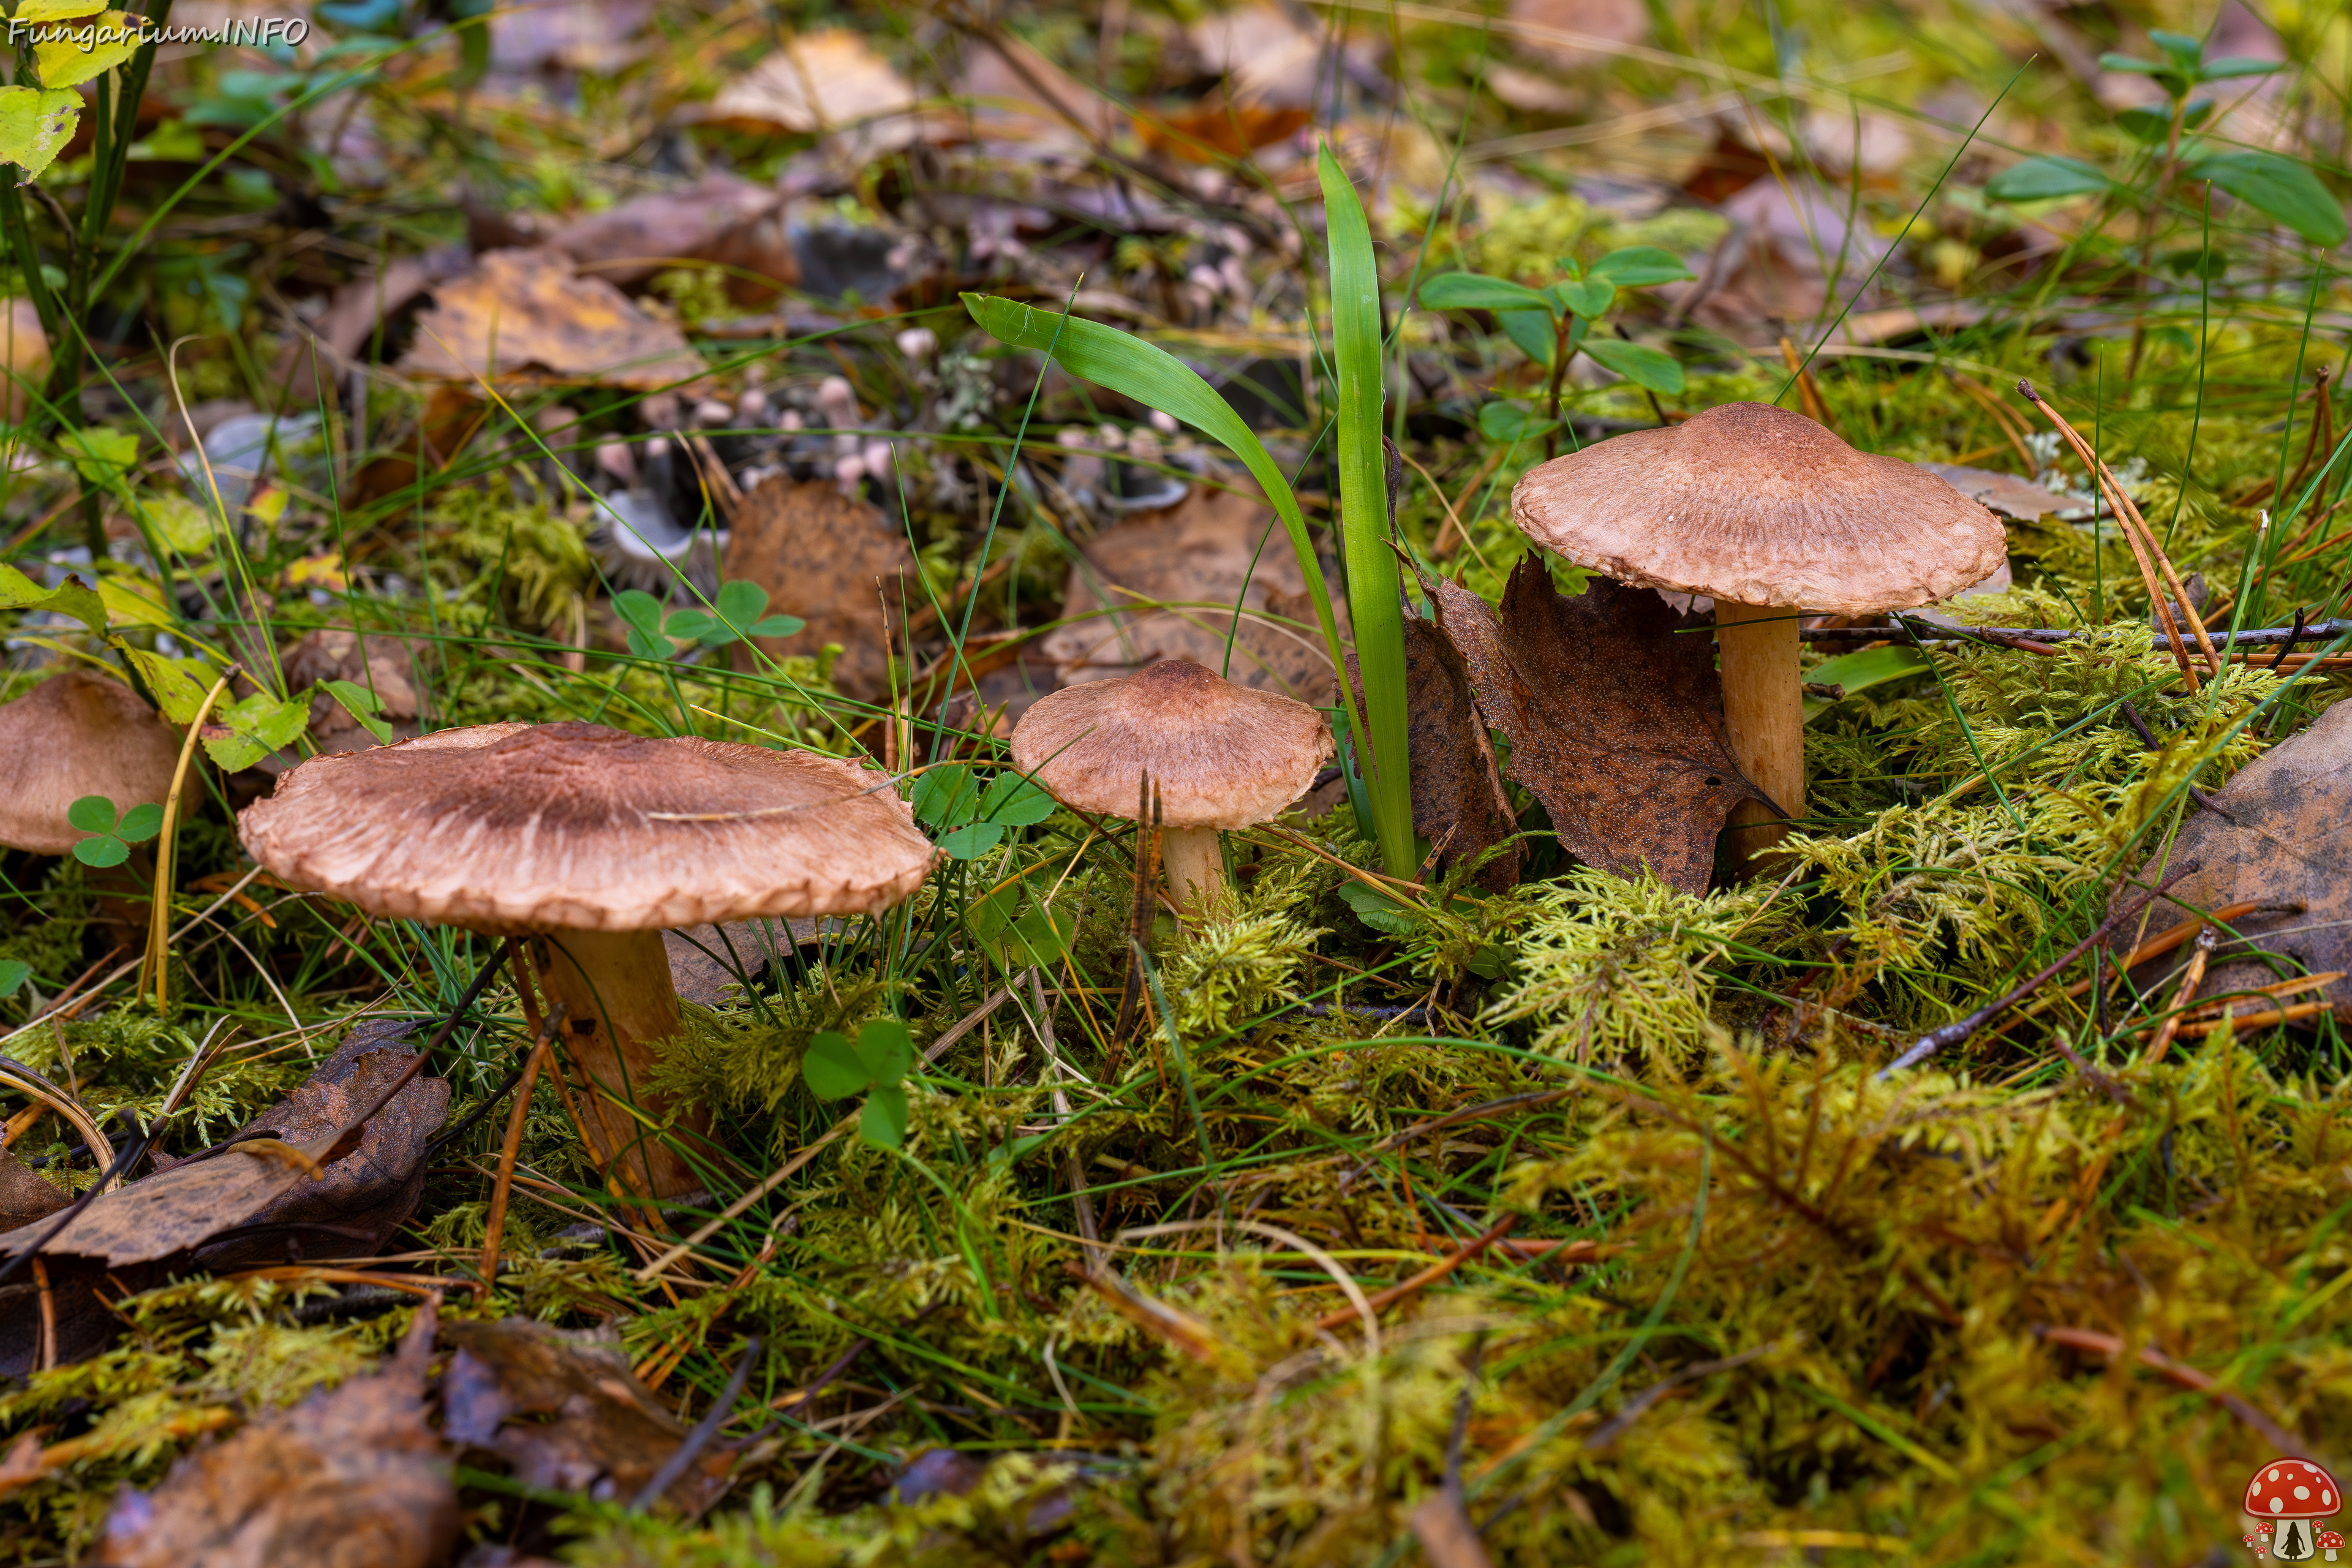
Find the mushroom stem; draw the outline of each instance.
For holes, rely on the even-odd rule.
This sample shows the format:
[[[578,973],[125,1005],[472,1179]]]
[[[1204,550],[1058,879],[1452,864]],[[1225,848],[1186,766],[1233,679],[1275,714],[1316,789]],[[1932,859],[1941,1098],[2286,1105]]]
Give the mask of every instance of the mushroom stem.
[[[1744,776],[1781,809],[1774,810],[1755,800],[1741,800],[1729,816],[1730,850],[1744,877],[1758,869],[1756,861],[1790,831],[1782,816],[1801,815],[1804,809],[1803,700],[1796,611],[1784,607],[1717,602],[1715,610],[1728,746]]]
[[[1211,906],[1223,901],[1225,893],[1224,864],[1217,828],[1162,828],[1162,860],[1173,902],[1187,916],[1206,912]]]
[[[664,1121],[668,1105],[649,1088],[658,1058],[652,1043],[677,1036],[680,1027],[679,1005],[661,931],[562,931],[547,933],[551,960],[541,970],[551,999],[565,1005],[564,1049],[587,1079],[583,1131],[606,1170],[625,1155],[623,1181],[648,1196],[669,1197],[695,1191],[705,1184],[686,1161],[655,1136],[647,1125]],[[683,1130],[700,1132],[704,1122],[686,1118]]]

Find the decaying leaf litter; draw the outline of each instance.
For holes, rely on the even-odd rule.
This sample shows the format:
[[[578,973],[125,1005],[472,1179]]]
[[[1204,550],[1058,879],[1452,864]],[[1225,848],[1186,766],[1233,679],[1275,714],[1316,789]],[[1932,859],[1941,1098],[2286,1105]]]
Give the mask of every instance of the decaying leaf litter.
[[[31,53],[5,93],[11,400],[0,749],[0,1085],[5,1086],[0,1498],[16,1561],[470,1563],[1694,1561],[1730,1553],[2196,1561],[2235,1540],[2244,1474],[2281,1451],[2344,1458],[2346,1300],[2340,688],[2346,651],[2338,16],[2241,9],[1763,11],[1519,3],[1493,11],[914,9],[883,16],[577,5],[508,12],[321,5],[299,44]],[[1085,803],[1015,733],[1148,668],[1131,745],[1199,766]],[[1283,768],[1227,731],[1244,711],[1314,740]],[[501,815],[528,798],[558,854]]]

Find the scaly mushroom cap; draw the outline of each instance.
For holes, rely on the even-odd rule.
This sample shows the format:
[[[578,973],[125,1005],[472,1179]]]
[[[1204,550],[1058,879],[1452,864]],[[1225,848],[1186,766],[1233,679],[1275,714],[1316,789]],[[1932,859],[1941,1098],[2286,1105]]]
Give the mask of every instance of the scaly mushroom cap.
[[[1901,460],[1859,452],[1811,418],[1767,405],[1744,402],[1718,405],[1675,426],[1624,433],[1531,469],[1514,489],[1513,512],[1519,528],[1534,542],[1622,582],[1756,605],[1782,605],[1858,616],[1930,604],[1985,580],[2004,559],[2006,532],[1992,513],[1941,479]]]
[[[46,855],[64,855],[87,835],[68,824],[66,813],[74,801],[87,795],[106,795],[125,814],[135,805],[163,803],[175,772],[182,740],[134,693],[121,683],[71,669],[49,679],[0,709],[0,845]]]
[[[2258,1518],[2307,1519],[2332,1516],[2343,1507],[2344,1498],[2333,1477],[2321,1465],[2302,1458],[2283,1458],[2267,1464],[2249,1480],[2242,1510]]]
[[[1171,658],[1129,677],[1084,683],[1043,697],[1022,717],[1012,738],[1012,760],[1066,805],[1129,819],[1137,812],[1139,773],[1147,772],[1159,786],[1166,826],[1238,828],[1272,818],[1307,792],[1334,746],[1320,712],[1276,693],[1239,688],[1192,660]]]
[[[688,738],[649,739],[584,722],[506,723],[441,731],[385,748],[311,758],[280,777],[274,794],[241,814],[240,837],[257,862],[290,884],[345,900],[373,913],[510,933],[555,928],[623,932],[761,917],[870,913],[904,900],[920,885],[935,854],[883,775],[841,758]]]

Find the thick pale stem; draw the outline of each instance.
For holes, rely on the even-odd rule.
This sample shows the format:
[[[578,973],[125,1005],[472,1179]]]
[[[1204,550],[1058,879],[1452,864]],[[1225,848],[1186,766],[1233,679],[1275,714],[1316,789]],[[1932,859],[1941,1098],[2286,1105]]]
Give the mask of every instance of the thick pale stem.
[[[566,1009],[562,1036],[563,1050],[588,1079],[579,1104],[587,1135],[607,1171],[620,1160],[623,1184],[651,1196],[672,1197],[694,1191],[705,1184],[687,1162],[652,1132],[667,1118],[668,1104],[650,1089],[651,1077],[658,1058],[652,1043],[677,1036],[681,1018],[667,950],[659,931],[616,932],[559,931],[547,935],[550,960],[543,971],[547,992]],[[705,1130],[706,1118],[684,1119],[676,1131],[698,1133]]]
[[[1226,900],[1224,868],[1218,831],[1213,828],[1162,828],[1162,862],[1172,899],[1179,910],[1188,916],[1202,913]]]
[[[1718,602],[1715,605],[1721,680],[1730,750],[1744,776],[1782,809],[1776,811],[1753,801],[1742,801],[1729,816],[1730,850],[1743,876],[1759,869],[1755,861],[1790,831],[1780,817],[1801,816],[1805,810],[1804,716],[1796,611],[1788,608]]]

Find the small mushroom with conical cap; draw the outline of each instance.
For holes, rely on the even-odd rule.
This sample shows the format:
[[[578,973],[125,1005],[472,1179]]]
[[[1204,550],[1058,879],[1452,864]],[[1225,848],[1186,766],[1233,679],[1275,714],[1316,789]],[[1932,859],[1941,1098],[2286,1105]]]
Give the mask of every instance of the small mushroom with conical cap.
[[[1160,661],[1129,677],[1082,683],[1043,697],[1024,714],[1012,737],[1013,763],[1067,805],[1099,814],[1131,819],[1137,808],[1139,778],[1147,774],[1159,792],[1163,822],[1163,863],[1177,908],[1192,913],[1221,895],[1224,883],[1218,830],[1242,828],[1274,817],[1306,793],[1334,746],[1319,711],[1279,694],[1238,687],[1192,660]]]
[[[553,954],[541,972],[553,999],[565,1005],[568,1052],[592,1081],[586,1134],[607,1166],[625,1158],[625,1177],[651,1196],[675,1196],[705,1185],[679,1152],[649,1137],[632,1104],[659,1123],[667,1108],[647,1088],[658,1041],[677,1035],[681,1018],[661,931],[669,928],[759,918],[876,913],[919,888],[935,855],[884,776],[846,759],[690,738],[647,739],[591,723],[504,724],[440,731],[386,748],[310,758],[241,816],[240,837],[257,861],[291,885],[344,900],[377,915],[455,925],[493,934],[544,936]]]
[[[1935,603],[1984,580],[2004,561],[2006,534],[1998,518],[1941,479],[1901,460],[1859,452],[1812,419],[1771,405],[1744,401],[1711,408],[1675,426],[1624,433],[1531,469],[1514,489],[1513,516],[1535,543],[1624,583],[1713,597],[1729,744],[1745,775],[1789,816],[1804,811],[1803,708],[1795,611],[1798,607],[1851,615],[1876,614]],[[1734,849],[1749,858],[1786,833],[1779,825],[1742,831]]]

